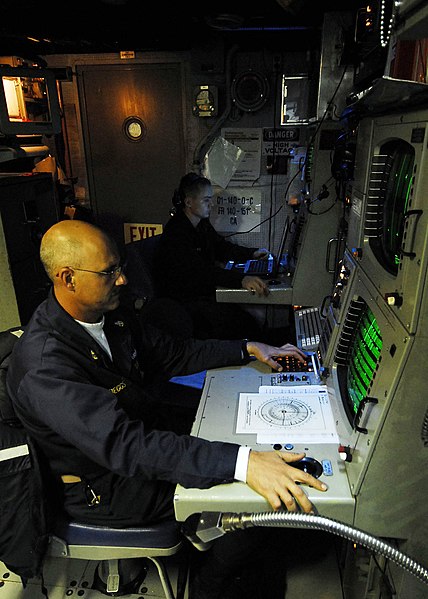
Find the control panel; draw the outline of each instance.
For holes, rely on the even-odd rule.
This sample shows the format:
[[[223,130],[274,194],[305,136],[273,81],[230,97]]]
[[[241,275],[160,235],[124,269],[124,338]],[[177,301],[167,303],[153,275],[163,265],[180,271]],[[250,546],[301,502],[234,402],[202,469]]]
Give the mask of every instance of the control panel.
[[[322,369],[317,352],[306,352],[307,360],[304,364],[292,356],[287,356],[276,359],[284,369],[280,372],[273,370],[272,374],[263,376],[263,384],[272,386],[281,385],[317,385],[321,384],[321,373]]]

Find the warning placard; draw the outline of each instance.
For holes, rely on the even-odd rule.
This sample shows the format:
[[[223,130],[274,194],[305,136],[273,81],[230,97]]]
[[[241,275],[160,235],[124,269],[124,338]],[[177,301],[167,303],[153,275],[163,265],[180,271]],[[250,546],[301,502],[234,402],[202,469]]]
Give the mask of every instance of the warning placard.
[[[287,127],[282,129],[270,128],[263,128],[263,140],[262,147],[263,155],[289,155],[291,147],[295,147],[298,143],[300,138],[300,127]]]

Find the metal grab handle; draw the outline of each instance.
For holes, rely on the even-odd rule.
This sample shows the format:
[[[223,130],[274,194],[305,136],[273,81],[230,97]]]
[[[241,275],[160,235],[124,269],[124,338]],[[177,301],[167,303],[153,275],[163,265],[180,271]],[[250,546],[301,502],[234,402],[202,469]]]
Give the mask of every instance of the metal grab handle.
[[[416,217],[412,238],[412,248],[415,237],[417,224],[420,217],[423,213],[423,211],[421,210],[408,210],[410,211],[405,212],[403,216],[404,220],[408,219],[411,216],[415,215]],[[416,253],[412,251],[405,251],[402,249],[400,249],[399,252],[401,256],[406,257],[413,259],[416,257]]]
[[[332,296],[330,295],[328,295],[324,297],[320,308],[320,313],[321,317],[326,318],[327,316],[326,305],[328,300],[331,304]]]
[[[325,267],[327,272],[331,274],[335,273],[335,268],[331,269],[330,268],[330,263],[331,247],[333,243],[334,242],[338,243],[338,238],[332,238],[328,241],[327,245],[326,258]]]
[[[360,403],[356,414],[353,423],[354,429],[361,433],[365,434],[369,433],[368,432],[367,428],[359,427],[359,423],[361,420],[365,406],[370,403],[376,405],[379,401],[375,398],[365,397]]]

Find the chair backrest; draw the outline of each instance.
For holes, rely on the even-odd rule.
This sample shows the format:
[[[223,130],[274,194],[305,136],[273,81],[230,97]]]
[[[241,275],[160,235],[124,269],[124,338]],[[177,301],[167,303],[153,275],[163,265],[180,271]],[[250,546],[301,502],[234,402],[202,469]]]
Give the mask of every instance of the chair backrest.
[[[6,424],[14,425],[19,424],[14,411],[13,406],[6,389],[6,378],[11,354],[14,346],[17,340],[23,333],[23,328],[19,327],[14,327],[0,333],[0,421]]]
[[[6,386],[6,377],[10,357],[21,330],[16,327],[0,333],[0,506],[1,510],[0,527],[0,559],[13,572],[25,580],[40,575],[48,541],[48,532],[50,524],[49,511],[46,497],[50,494],[45,491],[42,469],[37,450],[16,416]]]
[[[143,321],[148,322],[172,335],[187,338],[193,336],[193,324],[192,319],[186,308],[177,301],[167,297],[161,297],[156,293],[155,280],[153,275],[154,261],[155,254],[161,240],[161,234],[127,244],[125,249],[127,263],[126,274],[128,283],[123,290],[122,301],[137,312]]]
[[[153,274],[154,255],[159,244],[161,236],[157,235],[133,242],[127,244],[125,249],[127,262],[127,268],[126,273],[128,281],[126,292],[134,303],[139,300],[145,304],[156,296],[156,292]]]

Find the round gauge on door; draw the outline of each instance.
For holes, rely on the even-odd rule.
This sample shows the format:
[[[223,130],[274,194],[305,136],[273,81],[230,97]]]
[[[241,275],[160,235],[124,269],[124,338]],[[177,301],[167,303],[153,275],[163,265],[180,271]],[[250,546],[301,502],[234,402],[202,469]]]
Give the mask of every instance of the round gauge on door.
[[[146,132],[146,127],[143,121],[140,117],[134,116],[126,118],[123,124],[123,129],[124,133],[128,140],[134,142],[138,142],[145,138]]]

